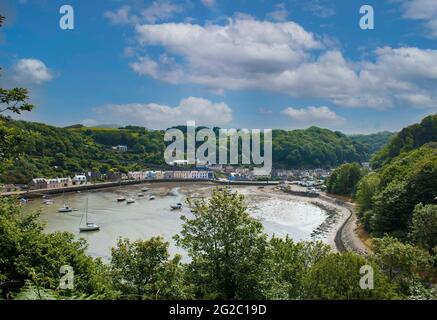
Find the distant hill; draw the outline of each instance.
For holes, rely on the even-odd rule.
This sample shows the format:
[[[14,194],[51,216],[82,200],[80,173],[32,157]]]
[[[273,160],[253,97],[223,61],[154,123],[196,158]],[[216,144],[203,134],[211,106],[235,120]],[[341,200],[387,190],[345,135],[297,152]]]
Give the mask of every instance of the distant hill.
[[[412,125],[403,129],[384,147],[373,156],[371,162],[373,168],[379,168],[388,163],[395,157],[404,152],[407,152],[423,145],[429,142],[437,141],[437,114],[436,114],[425,117],[421,122],[422,123]]]
[[[362,144],[367,148],[370,153],[370,154],[374,154],[382,148],[391,141],[392,138],[396,136],[396,133],[391,132],[387,131],[382,131],[384,132],[380,132],[372,134],[367,134],[351,135],[352,140],[358,142]]]
[[[0,178],[2,182],[15,183],[26,183],[31,179],[37,177],[54,177],[70,175],[81,172],[94,171],[102,172],[138,170],[147,167],[153,167],[157,168],[165,166],[163,155],[166,145],[163,138],[165,132],[161,130],[148,130],[142,127],[134,126],[128,126],[121,128],[110,128],[86,127],[82,125],[73,125],[66,128],[60,128],[39,123],[10,120],[5,125],[18,129],[26,140],[19,147],[22,155],[2,172]],[[304,130],[273,130],[273,167],[278,168],[296,168],[335,167],[346,162],[359,162],[368,161],[372,151],[378,148],[381,143],[381,138],[372,137],[366,140],[366,136],[362,136],[358,139],[342,133],[316,127],[312,127]],[[117,145],[125,145],[129,148],[127,152],[119,152],[111,148]],[[379,145],[373,146],[373,141]]]

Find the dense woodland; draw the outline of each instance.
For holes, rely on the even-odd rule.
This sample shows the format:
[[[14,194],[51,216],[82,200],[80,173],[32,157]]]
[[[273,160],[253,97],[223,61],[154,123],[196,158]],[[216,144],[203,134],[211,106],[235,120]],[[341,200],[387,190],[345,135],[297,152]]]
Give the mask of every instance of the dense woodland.
[[[345,195],[354,197],[358,206],[357,213],[361,222],[370,234],[377,237],[388,234],[404,241],[415,242],[424,249],[430,252],[436,250],[437,236],[437,115],[432,115],[423,119],[420,124],[416,124],[404,129],[391,140],[391,142],[374,155],[372,159],[374,170],[370,172],[361,169],[358,164],[346,164],[341,166],[333,172],[327,183],[328,192]]]
[[[65,176],[88,171],[96,171],[105,174],[112,170],[124,172],[141,169],[164,167],[163,154],[166,145],[164,141],[164,131],[151,131],[141,127],[107,128],[89,128],[78,125],[66,128],[60,128],[39,123],[12,120],[4,118],[3,123],[5,128],[16,131],[24,139],[15,146],[19,155],[4,169],[0,177],[1,181],[5,183],[16,183],[27,184],[32,178],[41,177],[54,177]],[[278,168],[313,168],[318,167],[327,168],[334,167],[347,162],[359,162],[368,161],[375,147],[372,142],[376,140],[379,148],[382,140],[387,142],[392,136],[386,133],[376,134],[368,136],[350,137],[341,133],[315,127],[304,130],[294,130],[290,131],[278,130],[273,130],[273,167]],[[122,153],[111,148],[117,145],[127,145],[129,151]]]

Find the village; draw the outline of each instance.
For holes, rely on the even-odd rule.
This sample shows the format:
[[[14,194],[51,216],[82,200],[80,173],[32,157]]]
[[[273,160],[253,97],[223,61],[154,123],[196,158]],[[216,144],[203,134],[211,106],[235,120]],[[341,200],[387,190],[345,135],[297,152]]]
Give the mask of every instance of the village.
[[[64,177],[50,178],[40,177],[34,178],[26,185],[14,185],[12,184],[0,186],[1,193],[5,193],[36,190],[50,190],[66,188],[73,186],[90,185],[96,185],[100,183],[110,183],[160,181],[204,181],[209,180],[233,183],[242,183],[274,181],[277,183],[284,182],[306,188],[309,191],[320,191],[325,189],[325,182],[331,173],[331,169],[280,169],[267,170],[262,168],[248,168],[236,166],[224,165],[199,165],[191,167],[184,161],[173,163],[173,170],[151,170],[133,171],[125,173],[119,172],[109,172],[106,174],[91,171],[79,173],[71,177]]]

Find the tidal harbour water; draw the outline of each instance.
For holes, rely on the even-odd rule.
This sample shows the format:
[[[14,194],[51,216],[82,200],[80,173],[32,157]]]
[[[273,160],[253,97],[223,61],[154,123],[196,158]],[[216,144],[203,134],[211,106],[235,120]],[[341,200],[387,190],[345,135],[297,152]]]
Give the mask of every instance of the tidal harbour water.
[[[151,183],[142,185],[135,185],[84,192],[53,196],[53,204],[48,205],[44,204],[42,199],[38,198],[24,205],[27,212],[41,209],[40,220],[44,223],[46,232],[67,231],[87,240],[88,244],[87,253],[94,257],[101,257],[105,260],[110,259],[111,247],[115,246],[119,237],[135,240],[140,239],[147,239],[154,236],[161,236],[170,243],[170,254],[180,253],[186,259],[186,253],[180,248],[176,247],[172,238],[182,230],[181,214],[190,217],[191,213],[186,201],[188,197],[193,198],[207,197],[216,186],[211,183]],[[244,195],[249,214],[261,221],[267,234],[271,236],[283,237],[288,236],[296,241],[311,240],[311,235],[325,220],[327,216],[325,211],[311,203],[308,199],[291,197],[272,187],[259,188],[255,186],[236,186],[231,189]],[[100,232],[79,233],[79,227],[88,203],[88,221],[100,225]],[[65,204],[75,209],[69,213],[59,213],[58,209]],[[119,196],[135,199],[135,203],[117,202]],[[170,206],[179,202],[184,204],[181,210],[172,210]],[[145,187],[150,189],[144,193],[140,190]],[[138,193],[143,193],[145,197],[139,197]],[[155,196],[155,200],[150,200],[151,195]]]

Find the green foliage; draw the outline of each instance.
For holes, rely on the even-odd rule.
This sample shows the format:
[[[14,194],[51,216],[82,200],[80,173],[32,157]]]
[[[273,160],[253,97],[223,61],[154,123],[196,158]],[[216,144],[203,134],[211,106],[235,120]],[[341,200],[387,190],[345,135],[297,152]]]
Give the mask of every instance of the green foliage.
[[[186,250],[192,260],[188,268],[189,276],[197,290],[196,296],[204,298],[225,299],[258,299],[264,297],[263,288],[265,277],[265,266],[264,259],[266,255],[267,240],[261,223],[248,215],[242,196],[224,189],[214,189],[210,200],[199,200],[192,203],[193,218],[181,217],[184,222],[181,234],[175,237],[177,244]]]
[[[421,203],[415,206],[412,219],[411,230],[409,236],[415,243],[424,249],[432,253],[433,249],[437,247],[437,205],[424,205]]]
[[[396,289],[379,269],[376,265],[368,261],[363,257],[353,253],[348,252],[343,254],[337,253],[333,253],[326,256],[317,261],[310,271],[305,283],[305,298],[310,299],[360,300],[369,299],[393,299],[398,298]],[[366,265],[370,265],[373,269],[374,281],[374,289],[363,289],[359,286],[362,275],[360,272],[360,268]]]
[[[358,182],[363,175],[363,171],[361,167],[358,163],[348,163],[341,166],[335,169],[327,181],[327,191],[334,194],[346,195],[350,196],[354,194],[357,186]]]
[[[305,297],[305,279],[312,267],[321,259],[329,254],[331,250],[329,246],[320,242],[302,242],[296,243],[287,237],[285,239],[273,237],[270,241],[269,246],[269,254],[267,259],[268,271],[267,275],[270,285],[268,294],[268,298],[273,299],[301,299]]]
[[[7,297],[11,292],[16,292],[34,275],[43,275],[43,281],[41,285],[48,289],[57,289],[60,277],[60,268],[63,264],[72,266],[75,272],[75,289],[68,294],[83,293],[100,295],[106,298],[109,294],[109,290],[101,280],[100,276],[103,266],[99,260],[95,260],[85,254],[86,244],[84,240],[74,240],[74,235],[67,233],[59,233],[45,234],[41,225],[37,220],[39,214],[24,214],[15,199],[0,197],[0,286],[3,297]]]
[[[364,217],[365,213],[373,208],[373,198],[379,189],[380,184],[380,180],[379,176],[375,173],[370,173],[362,178],[359,182],[357,186],[356,196],[355,197],[357,201],[358,205],[358,209],[357,211],[360,218]]]
[[[384,131],[385,132],[381,132],[373,134],[363,135],[364,134],[350,136],[353,141],[360,143],[368,150],[369,155],[371,155],[377,152],[381,149],[393,139],[395,135],[395,133]]]
[[[369,151],[361,143],[353,141],[351,138],[339,132],[334,132],[327,129],[323,129],[316,127],[312,127],[305,130],[295,130],[291,131],[277,130],[273,130],[273,164],[275,168],[303,168],[326,167],[335,167],[345,162],[359,162],[366,161],[369,156]]]
[[[163,165],[163,156],[164,144],[162,132],[145,131],[140,134],[136,131],[112,129],[108,130],[90,130],[64,129],[37,123],[10,120],[5,123],[6,129],[22,133],[23,141],[16,145],[16,152],[22,155],[5,167],[0,177],[5,183],[28,183],[32,178],[41,177],[52,178],[86,172],[93,170],[105,174],[111,169],[123,172],[141,169],[147,166]],[[130,149],[130,152],[118,152],[111,147],[118,144],[127,144]],[[107,141],[102,137],[107,136]]]
[[[6,130],[12,130],[15,138],[19,132],[23,138],[20,142],[8,141],[6,145],[16,147],[15,152],[22,154],[14,162],[6,166],[0,178],[5,183],[27,183],[33,178],[41,176],[51,178],[89,171],[93,168],[105,174],[111,167],[122,172],[141,169],[145,167],[161,167],[165,166],[163,155],[165,149],[164,132],[159,130],[151,131],[141,127],[129,126],[120,129],[112,128],[90,128],[79,125],[75,125],[65,128],[59,128],[39,123],[9,120],[0,123],[0,129],[5,132],[2,136],[7,137]],[[278,130],[273,130],[273,165],[277,168],[296,168],[333,167],[346,162],[368,160],[369,152],[367,147],[347,136],[341,133],[315,127],[309,129],[288,131]],[[124,145],[128,146],[128,152],[118,152],[111,148],[116,145]],[[9,152],[7,147],[2,148],[0,143],[0,151]],[[18,169],[23,167],[27,170]]]
[[[420,124],[415,124],[401,130],[391,141],[391,142],[374,155],[372,159],[372,167],[379,168],[388,163],[394,158],[404,152],[408,152],[429,142],[437,141],[437,114],[436,114],[425,117]]]
[[[29,98],[27,89],[21,88],[15,88],[7,90],[0,88],[0,113],[7,111],[14,113],[19,114],[24,111],[30,111],[35,107],[27,102]]]
[[[401,242],[395,238],[388,236],[379,239],[375,239],[374,252],[374,260],[387,275],[390,281],[397,283],[402,293],[409,296],[412,292],[410,290],[410,286],[418,282],[428,285],[430,280],[430,273],[432,270],[432,257],[424,250],[410,244],[406,244]]]
[[[414,207],[419,203],[428,204],[432,204],[436,195],[437,171],[437,152],[436,145],[431,142],[419,148],[404,153],[394,158],[379,171],[371,174],[361,180],[358,186],[357,198],[359,215],[367,230],[380,237],[386,233],[394,235],[402,239],[406,239],[411,225]]]
[[[119,291],[121,299],[168,299],[183,299],[189,297],[183,282],[182,267],[180,263],[181,256],[176,256],[172,259],[169,259],[168,247],[170,243],[164,242],[161,236],[144,241],[140,240],[133,242],[127,239],[118,239],[117,247],[112,248],[111,271],[112,280],[115,288]]]

